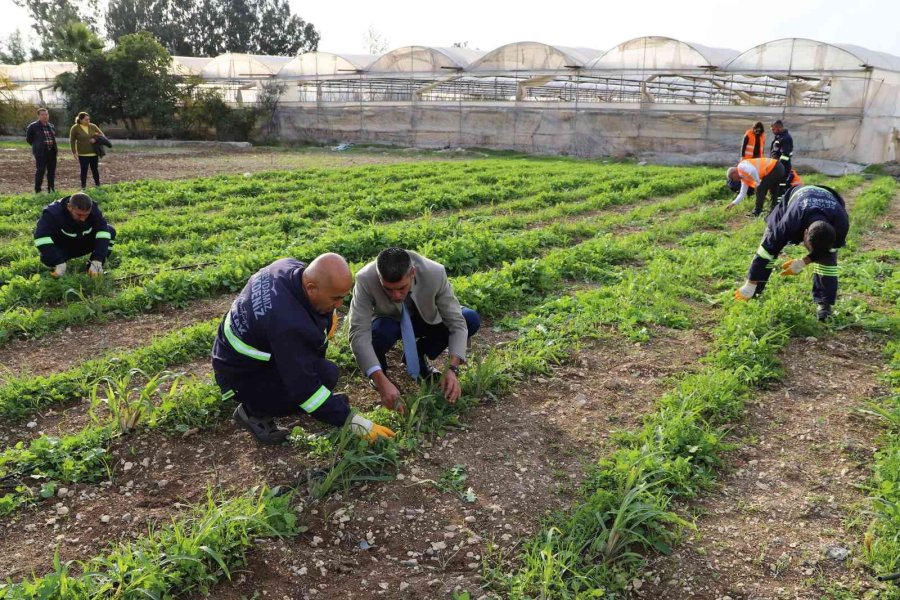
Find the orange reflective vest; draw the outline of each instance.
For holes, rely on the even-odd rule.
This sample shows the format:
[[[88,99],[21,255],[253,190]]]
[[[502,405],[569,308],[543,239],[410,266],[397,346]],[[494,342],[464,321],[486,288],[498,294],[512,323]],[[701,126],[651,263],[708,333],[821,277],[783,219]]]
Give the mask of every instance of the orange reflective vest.
[[[779,164],[779,160],[771,158],[757,158],[755,159],[745,159],[738,164],[738,171],[741,181],[749,187],[756,188],[763,178],[770,173]]]
[[[800,177],[797,172],[792,169],[790,173],[786,184],[790,187],[795,187],[803,185],[802,179]]]
[[[761,133],[758,137],[752,128],[745,131],[744,143],[742,149],[742,159],[760,158],[763,154],[765,146],[765,133]]]

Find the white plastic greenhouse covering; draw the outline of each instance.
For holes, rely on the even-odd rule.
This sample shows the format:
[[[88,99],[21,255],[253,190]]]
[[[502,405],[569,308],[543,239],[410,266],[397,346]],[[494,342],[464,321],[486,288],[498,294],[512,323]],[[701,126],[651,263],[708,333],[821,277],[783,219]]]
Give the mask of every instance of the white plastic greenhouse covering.
[[[407,75],[416,73],[431,74],[444,74],[449,71],[461,71],[483,54],[480,52],[463,48],[435,48],[420,46],[408,46],[393,50],[383,55],[373,62],[365,69],[368,74],[402,74]]]
[[[7,77],[14,83],[20,83],[24,84],[44,82],[53,82],[58,75],[67,72],[73,72],[76,68],[76,64],[71,62],[32,61],[13,66],[8,70]]]
[[[257,55],[234,53],[226,53],[209,61],[202,69],[201,76],[206,81],[229,81],[249,79],[270,78],[274,77],[282,67],[293,59],[289,57]]]
[[[784,120],[794,135],[798,156],[858,162],[880,162],[900,159],[900,58],[855,46],[795,38],[774,40],[742,52],[656,36],[627,40],[604,51],[524,41],[507,44],[486,53],[463,48],[402,47],[377,57],[315,52],[292,58],[229,53],[212,59],[173,58],[173,71],[184,76],[199,72],[205,86],[220,90],[228,103],[253,104],[266,81],[279,81],[286,88],[277,115],[281,137],[288,141],[377,141],[425,147],[474,146],[590,156],[661,152],[703,155],[718,152],[733,156],[744,132],[755,121]],[[8,68],[8,76],[27,96],[36,90],[30,86],[49,83],[60,73],[75,68],[71,63],[28,63]]]
[[[586,48],[578,48],[550,45],[538,42],[517,42],[502,46],[486,54],[476,62],[469,66],[466,71],[474,73],[505,73],[522,71],[534,73],[557,72],[584,67],[587,63],[601,55],[603,51]]]
[[[200,77],[206,65],[214,59],[206,57],[194,57],[172,56],[172,63],[169,70],[170,73],[181,77]]]

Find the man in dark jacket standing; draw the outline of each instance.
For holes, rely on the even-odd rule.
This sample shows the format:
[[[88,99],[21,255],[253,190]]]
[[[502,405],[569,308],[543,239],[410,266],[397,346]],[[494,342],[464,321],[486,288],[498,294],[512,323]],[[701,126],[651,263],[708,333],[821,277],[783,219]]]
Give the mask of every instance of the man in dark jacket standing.
[[[78,193],[62,198],[47,205],[44,209],[35,229],[34,242],[40,253],[40,259],[43,264],[54,269],[52,273],[53,277],[60,277],[66,273],[67,260],[90,253],[88,273],[91,277],[103,275],[103,264],[109,255],[111,246],[115,238],[115,229],[107,223],[99,207],[86,193]]]
[[[771,146],[770,157],[776,159],[780,160],[784,168],[785,176],[785,180],[781,187],[781,196],[786,191],[787,181],[788,180],[792,169],[792,165],[791,161],[794,148],[793,140],[791,135],[781,120],[776,120],[772,125],[772,131],[774,135],[774,139]]]
[[[34,183],[35,193],[40,193],[45,173],[47,180],[47,192],[55,192],[55,175],[58,152],[54,125],[49,122],[49,111],[45,108],[39,108],[37,112],[38,120],[29,124],[26,130],[26,141],[31,145],[36,164]]]
[[[806,185],[789,188],[784,197],[767,217],[767,227],[750,267],[746,283],[735,292],[735,300],[746,301],[763,291],[780,252],[789,244],[802,244],[808,252],[805,258],[787,260],[782,266],[781,274],[788,276],[798,275],[809,263],[815,263],[812,291],[813,300],[817,305],[817,316],[821,321],[828,318],[836,301],[838,282],[837,251],[845,245],[849,224],[849,218],[844,201],[837,191],[827,187]]]
[[[281,444],[290,432],[275,425],[274,418],[303,412],[320,421],[339,427],[349,422],[352,432],[371,441],[395,435],[393,431],[352,412],[346,394],[333,393],[338,383],[339,367],[325,357],[329,342],[337,326],[336,309],[341,306],[352,285],[352,274],[345,260],[337,254],[323,254],[307,265],[292,258],[280,259],[255,273],[235,300],[222,321],[212,349],[212,362],[215,378],[226,400],[232,398],[239,403],[233,414],[236,423],[251,433],[262,444]]]

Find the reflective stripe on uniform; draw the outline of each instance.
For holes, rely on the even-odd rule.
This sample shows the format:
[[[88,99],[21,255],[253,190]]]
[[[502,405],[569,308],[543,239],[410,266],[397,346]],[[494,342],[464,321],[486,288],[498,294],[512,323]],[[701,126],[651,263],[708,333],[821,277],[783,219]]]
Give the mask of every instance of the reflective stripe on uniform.
[[[235,396],[235,391],[230,389],[223,393],[221,397],[222,401],[228,400]]]
[[[92,227],[82,232],[82,235],[88,235],[93,229]]]
[[[839,267],[836,265],[828,265],[814,264],[813,269],[814,273],[819,275],[826,276],[830,276],[837,277],[839,272]]]
[[[95,239],[111,239],[111,235],[110,232],[106,231],[98,231],[96,234]],[[85,234],[87,233],[86,231]]]
[[[70,233],[62,229],[59,230],[65,235],[69,237],[77,237],[77,233]]]
[[[785,161],[790,161],[790,156],[782,155],[780,158],[780,160]]]
[[[225,337],[234,350],[243,355],[262,361],[270,361],[271,354],[256,349],[239,339],[232,329],[231,324],[230,312],[226,314],[224,328]]]
[[[757,248],[756,254],[762,258],[770,261],[775,260],[775,256],[770,253],[761,245]]]
[[[53,244],[54,243],[51,237],[42,237],[40,238],[36,238],[34,241],[35,247],[39,247],[43,245]]]
[[[327,399],[331,393],[329,389],[322,385],[300,406],[306,413],[311,413],[318,409]]]

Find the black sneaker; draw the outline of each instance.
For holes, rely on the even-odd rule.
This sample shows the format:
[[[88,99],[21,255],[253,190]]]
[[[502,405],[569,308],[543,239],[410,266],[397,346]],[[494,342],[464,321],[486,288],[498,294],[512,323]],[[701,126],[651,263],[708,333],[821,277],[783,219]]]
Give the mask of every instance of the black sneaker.
[[[817,312],[817,317],[819,321],[824,321],[828,319],[832,314],[832,310],[831,306],[823,303],[818,305]]]
[[[274,445],[281,444],[285,442],[290,432],[286,429],[278,428],[272,418],[261,418],[249,416],[241,403],[236,408],[233,414],[234,420],[238,426],[250,432],[256,439],[259,443]]]

